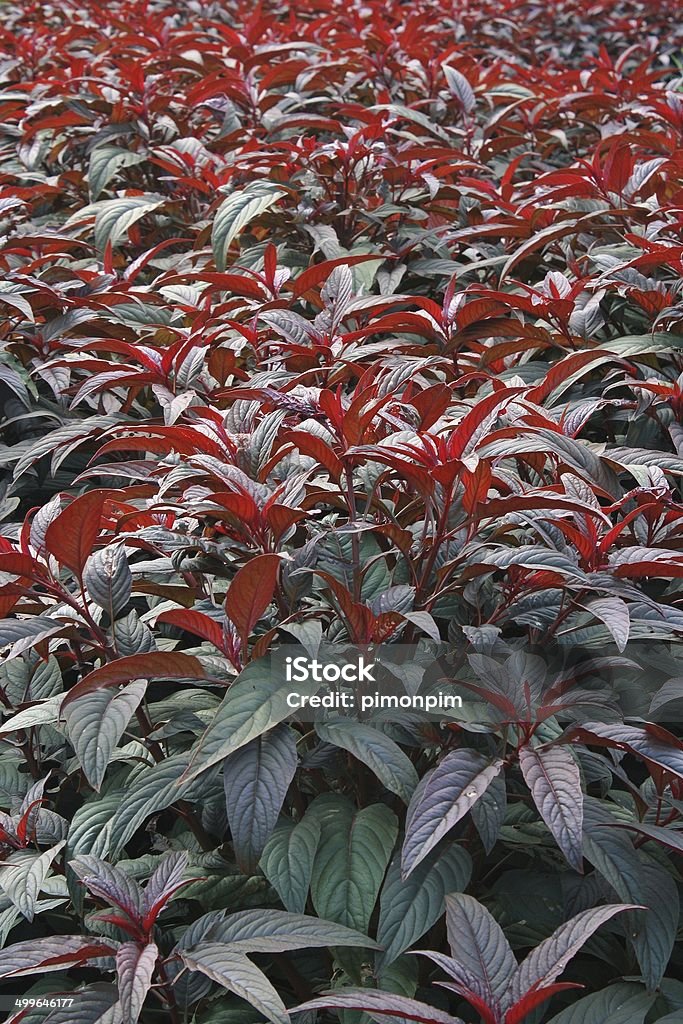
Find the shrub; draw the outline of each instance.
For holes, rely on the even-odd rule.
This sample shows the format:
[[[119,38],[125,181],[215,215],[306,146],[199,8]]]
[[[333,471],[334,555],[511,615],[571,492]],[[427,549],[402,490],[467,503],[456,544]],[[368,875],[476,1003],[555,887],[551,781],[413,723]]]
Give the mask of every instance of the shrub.
[[[671,0],[609,0],[447,5],[307,0],[285,3],[62,0],[3,4],[0,297],[2,433],[0,824],[0,978],[10,1022],[99,1024],[422,1021],[426,1024],[672,1024],[683,1015],[679,904],[683,809],[680,656],[683,572],[682,35]],[[458,689],[464,707],[440,714],[397,708],[364,715],[287,707],[283,657],[381,655],[386,679],[413,697]]]

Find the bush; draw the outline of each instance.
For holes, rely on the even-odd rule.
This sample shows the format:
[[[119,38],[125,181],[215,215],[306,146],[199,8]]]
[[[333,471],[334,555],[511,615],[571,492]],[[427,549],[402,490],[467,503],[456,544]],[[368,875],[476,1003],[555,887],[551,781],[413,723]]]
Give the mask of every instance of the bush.
[[[428,1024],[664,1024],[683,1019],[679,905],[683,810],[680,638],[683,633],[683,258],[682,37],[673,0],[559,0],[555,3],[317,2],[65,0],[3,4],[0,298],[2,434],[0,825],[0,996],[11,1022],[101,1024],[418,1021]],[[291,709],[284,657],[377,658],[378,692],[397,703],[359,712],[360,684],[346,687],[355,709]],[[425,699],[458,693],[463,706],[431,710]],[[303,697],[331,690],[304,683]]]

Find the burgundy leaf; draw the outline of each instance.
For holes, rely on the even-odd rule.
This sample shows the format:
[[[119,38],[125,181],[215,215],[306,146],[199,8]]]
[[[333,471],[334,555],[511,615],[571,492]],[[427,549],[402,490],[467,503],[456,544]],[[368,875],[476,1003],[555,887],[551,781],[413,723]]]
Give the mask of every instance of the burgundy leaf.
[[[105,687],[110,687],[129,682],[136,678],[153,680],[168,679],[185,679],[198,680],[206,678],[206,671],[196,657],[180,653],[150,652],[128,656],[104,665],[88,674],[71,688],[66,695],[62,704],[62,709],[84,695]]]
[[[238,571],[230,585],[226,599],[226,612],[237,628],[245,647],[253,628],[273,599],[277,582],[280,563],[279,556],[272,554],[263,554],[252,559]]]
[[[98,490],[87,492],[69,503],[66,507],[48,526],[45,535],[45,547],[62,564],[67,566],[80,576],[100,531],[102,511],[107,492]]]
[[[579,989],[584,986],[576,983],[556,983],[531,991],[511,1007],[505,1015],[503,1024],[519,1024],[530,1016],[532,1011],[545,1002],[558,992],[566,990]]]
[[[90,936],[58,935],[30,939],[13,943],[0,951],[0,978],[30,976],[34,974],[63,970],[67,967],[85,963],[94,958],[110,956],[115,954],[117,944]]]

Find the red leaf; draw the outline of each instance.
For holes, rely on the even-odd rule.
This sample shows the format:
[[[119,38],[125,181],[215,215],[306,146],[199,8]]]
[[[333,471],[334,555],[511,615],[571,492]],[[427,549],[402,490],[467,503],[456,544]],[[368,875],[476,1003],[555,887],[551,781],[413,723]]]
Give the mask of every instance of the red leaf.
[[[104,940],[93,937],[73,935],[51,935],[22,941],[11,944],[0,952],[0,978],[28,976],[82,963],[92,958],[112,955],[116,948]]]
[[[61,563],[74,571],[79,577],[92,550],[99,533],[103,506],[107,492],[100,490],[92,490],[74,499],[49,525],[45,534],[45,548]]]
[[[365,643],[370,640],[376,620],[371,610],[365,605],[354,600],[351,594],[345,586],[329,573],[323,570],[317,570],[317,574],[326,581],[337,602],[346,627],[352,641],[356,643]]]
[[[468,448],[473,447],[476,442],[481,427],[492,413],[507,402],[511,401],[525,389],[519,387],[496,390],[478,402],[465,416],[459,424],[449,440],[448,451],[449,457],[453,459],[461,458],[468,453]]]
[[[0,552],[0,572],[18,576],[15,581],[7,583],[0,588],[0,618],[7,617],[23,595],[25,586],[31,579],[40,577],[45,571],[43,567],[30,556],[11,550]]]
[[[539,989],[533,990],[528,993],[512,1007],[508,1011],[504,1019],[504,1024],[519,1024],[536,1008],[557,992],[569,989],[580,989],[585,987],[579,984],[567,982],[563,983],[557,983]]]
[[[610,569],[617,577],[635,578],[651,576],[658,578],[670,578],[683,577],[683,561],[679,553],[671,550],[651,548],[640,546],[635,546],[619,550],[610,557]]]
[[[291,442],[301,453],[317,460],[327,471],[333,481],[339,482],[343,467],[341,461],[327,444],[320,438],[313,434],[300,430],[293,430],[285,433],[281,439],[284,444]]]
[[[238,571],[231,584],[226,597],[225,607],[228,615],[237,628],[245,647],[253,628],[273,599],[277,582],[280,560],[280,556],[273,554],[263,554],[252,559]]]
[[[221,625],[209,616],[199,612],[185,609],[172,609],[159,615],[156,622],[169,624],[188,631],[206,640],[225,653],[225,638]]]
[[[219,347],[213,350],[210,355],[208,361],[209,370],[213,377],[217,380],[220,385],[224,385],[228,377],[235,372],[236,362],[236,352],[225,348]]]
[[[421,418],[421,430],[428,431],[438,419],[444,414],[452,399],[451,389],[442,384],[437,384],[412,397],[409,402],[417,411]]]
[[[251,298],[263,302],[266,296],[262,285],[243,274],[217,273],[207,273],[187,275],[181,279],[186,281],[198,280],[211,286],[206,292],[219,290]]]
[[[278,542],[282,536],[291,526],[305,517],[306,513],[302,510],[275,503],[268,509],[267,516],[268,523],[272,531],[276,542]]]
[[[139,927],[129,919],[117,914],[110,914],[104,913],[95,916],[95,921],[112,924],[122,929],[132,937],[136,939],[140,938],[141,933]]]
[[[482,998],[480,995],[464,986],[456,983],[446,982],[438,982],[439,986],[454,992],[465,998],[481,1017],[482,1024],[498,1024],[497,1010],[491,1009]]]
[[[138,678],[151,680],[170,679],[206,679],[206,671],[196,657],[181,653],[149,652],[125,657],[100,667],[87,675],[68,691],[61,706],[62,710],[72,702],[85,694],[104,688],[126,683]]]
[[[36,816],[33,812],[36,807],[40,807],[42,803],[42,798],[32,801],[24,812],[17,826],[17,837],[20,842],[21,846],[26,846],[28,837],[29,823],[33,832],[35,832],[35,822]]]
[[[590,349],[590,350],[574,353],[554,364],[547,373],[543,381],[528,393],[529,400],[539,405],[562,383],[574,373],[594,362],[607,358],[616,359],[612,354],[598,349]]]
[[[288,283],[287,287],[293,291],[294,295],[298,297],[327,279],[332,271],[339,265],[352,266],[370,260],[384,260],[396,257],[378,253],[349,256],[328,260],[308,268],[294,282]]]
[[[258,520],[259,510],[253,498],[249,495],[244,493],[223,492],[219,492],[211,495],[211,501],[225,509],[238,522],[251,524]]]
[[[479,460],[474,470],[470,470],[464,465],[461,472],[461,481],[466,489],[463,498],[463,507],[468,514],[472,514],[478,503],[485,503],[491,481],[492,475],[490,464],[484,460]]]

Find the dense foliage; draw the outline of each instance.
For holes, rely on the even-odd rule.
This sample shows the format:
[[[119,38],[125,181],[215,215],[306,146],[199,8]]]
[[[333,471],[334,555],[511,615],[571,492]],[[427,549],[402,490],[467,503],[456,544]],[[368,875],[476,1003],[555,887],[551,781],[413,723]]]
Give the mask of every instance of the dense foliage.
[[[14,1],[1,5],[0,294],[1,504],[0,619],[0,998],[13,1023],[81,1024],[423,1021],[427,1024],[672,1024],[683,1019],[679,904],[683,819],[682,682],[677,645],[683,633],[683,82],[676,0],[410,0],[275,0]],[[308,652],[320,644],[415,645],[416,659],[439,641],[452,677],[470,698],[462,715],[434,721],[414,713],[299,721],[279,701],[284,681],[263,660],[283,644]]]

